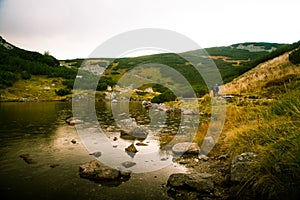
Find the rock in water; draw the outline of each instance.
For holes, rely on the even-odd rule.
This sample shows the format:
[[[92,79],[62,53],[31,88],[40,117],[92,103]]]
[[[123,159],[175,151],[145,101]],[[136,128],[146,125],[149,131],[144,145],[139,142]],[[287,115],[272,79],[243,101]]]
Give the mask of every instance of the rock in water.
[[[197,143],[185,142],[181,142],[183,143],[178,143],[173,146],[172,149],[173,153],[176,154],[199,154],[200,149]]]
[[[77,119],[73,117],[68,118],[66,119],[66,123],[72,126],[74,126],[76,124],[81,124],[84,122],[81,120]]]
[[[121,164],[126,168],[129,168],[135,165],[136,165],[136,163],[131,161],[126,161]]]
[[[27,164],[36,164],[37,162],[33,159],[32,158],[30,154],[21,154],[19,157],[23,159]]]
[[[102,180],[112,180],[120,178],[120,171],[109,167],[95,160],[93,160],[88,163],[84,164],[79,167],[79,173],[80,177],[88,179],[97,181]]]
[[[125,151],[133,153],[139,152],[138,151],[134,145],[135,144],[133,144],[129,145],[126,149],[125,147]]]

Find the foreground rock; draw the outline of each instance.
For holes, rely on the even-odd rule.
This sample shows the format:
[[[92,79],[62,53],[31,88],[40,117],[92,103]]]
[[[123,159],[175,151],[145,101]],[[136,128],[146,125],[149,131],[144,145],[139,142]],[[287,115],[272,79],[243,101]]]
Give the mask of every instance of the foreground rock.
[[[179,173],[170,175],[168,181],[168,185],[175,188],[194,190],[198,192],[209,193],[213,192],[214,188],[214,184],[212,180],[213,175],[206,173],[198,173],[190,174]]]
[[[247,176],[247,174],[251,168],[257,156],[257,155],[251,152],[247,152],[245,153],[241,153],[243,154],[234,157],[231,162],[230,175],[230,180],[234,182],[243,182],[245,177]]]
[[[198,155],[200,150],[200,148],[197,143],[185,142],[181,142],[183,143],[178,143],[173,146],[172,149],[173,153],[178,155],[187,154],[193,154]]]
[[[80,177],[88,179],[95,181],[114,180],[116,180],[124,176],[124,173],[121,173],[120,171],[109,167],[95,160],[93,160],[88,163],[79,166],[79,173]],[[127,173],[128,174],[125,173],[128,177],[129,176],[131,175]]]
[[[215,199],[216,195],[214,193],[214,188],[215,186],[213,180],[213,176],[212,174],[204,173],[196,173],[188,174],[178,173],[176,174],[172,174],[169,178],[167,184],[170,188],[168,190],[168,194],[175,199]]]

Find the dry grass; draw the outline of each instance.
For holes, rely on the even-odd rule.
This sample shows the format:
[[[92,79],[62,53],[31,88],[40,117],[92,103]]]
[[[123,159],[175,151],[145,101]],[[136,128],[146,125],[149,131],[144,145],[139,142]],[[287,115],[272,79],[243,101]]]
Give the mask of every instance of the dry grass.
[[[262,88],[270,81],[283,78],[288,75],[296,75],[300,76],[300,67],[291,63],[288,58],[289,52],[278,57],[261,64],[247,72],[241,76],[233,80],[232,82],[225,85],[225,90],[227,94],[244,94],[259,93]]]

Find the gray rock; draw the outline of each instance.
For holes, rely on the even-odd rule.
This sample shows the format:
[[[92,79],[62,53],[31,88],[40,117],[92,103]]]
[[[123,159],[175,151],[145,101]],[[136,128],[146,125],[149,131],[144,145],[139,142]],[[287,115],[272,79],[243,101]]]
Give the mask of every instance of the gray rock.
[[[131,161],[126,161],[121,164],[126,168],[129,168],[135,165],[136,165],[136,163]]]
[[[208,193],[212,192],[214,189],[214,184],[212,179],[213,177],[213,175],[206,173],[197,173],[191,174],[177,173],[170,175],[170,176],[168,180],[168,185],[177,189],[186,189],[199,192]]]
[[[92,155],[98,158],[99,157],[103,154],[100,152],[94,152],[89,154]]]
[[[205,137],[201,146],[201,154],[207,155],[211,150],[214,146],[215,145],[215,141],[214,141],[213,137],[209,136],[207,137]]]
[[[247,176],[248,171],[255,160],[257,156],[257,155],[251,152],[247,152],[245,153],[241,153],[243,154],[234,157],[231,162],[231,166],[230,170],[231,174],[230,180],[234,182],[243,182],[245,177],[246,176]]]
[[[200,149],[197,143],[185,142],[181,142],[183,143],[178,143],[173,146],[172,149],[173,153],[176,154],[199,154]]]
[[[79,173],[80,177],[85,178],[92,180],[114,180],[120,178],[120,172],[117,170],[109,167],[95,160],[93,160],[88,163],[79,166]]]
[[[199,160],[208,161],[209,159],[209,157],[205,155],[202,154],[198,156]]]
[[[195,111],[191,110],[183,110],[182,113],[184,115],[196,115],[197,113]]]

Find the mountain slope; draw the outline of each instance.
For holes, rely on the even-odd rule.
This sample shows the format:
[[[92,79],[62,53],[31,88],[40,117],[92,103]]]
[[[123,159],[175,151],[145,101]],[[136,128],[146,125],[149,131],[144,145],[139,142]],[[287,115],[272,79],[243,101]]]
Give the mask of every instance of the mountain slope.
[[[294,79],[300,79],[300,69],[299,65],[296,65],[290,62],[289,57],[291,52],[287,52],[280,56],[260,64],[256,67],[252,69],[235,79],[231,82],[225,85],[225,90],[227,94],[246,94],[261,93],[266,89],[279,84],[283,84],[287,81],[288,82]]]

